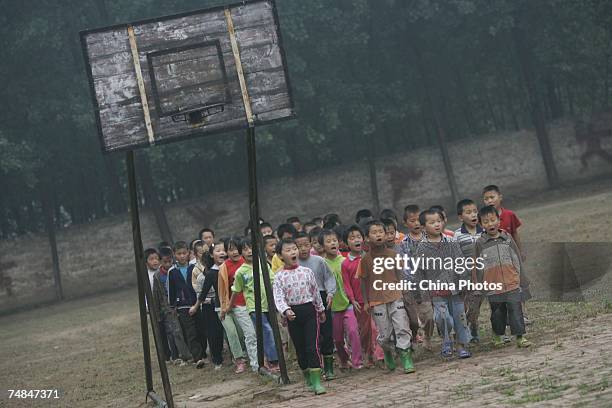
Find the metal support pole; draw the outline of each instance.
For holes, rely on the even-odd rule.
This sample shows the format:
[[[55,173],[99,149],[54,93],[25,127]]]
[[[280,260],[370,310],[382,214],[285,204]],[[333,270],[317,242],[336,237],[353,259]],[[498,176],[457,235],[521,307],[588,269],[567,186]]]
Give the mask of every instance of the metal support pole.
[[[166,357],[162,343],[166,339],[162,339],[159,327],[160,318],[158,313],[159,307],[157,299],[153,296],[149,280],[145,273],[141,274],[141,279],[144,279],[143,285],[145,288],[146,299],[149,306],[149,312],[151,324],[160,373],[164,390],[164,394],[166,399],[165,406],[169,408],[174,408],[173,397],[166,364]],[[156,395],[152,389],[148,394]]]
[[[146,396],[151,399],[157,406],[159,408],[168,408],[171,406],[153,391],[149,391]]]
[[[153,391],[150,351],[147,322],[147,319],[143,281],[140,277],[141,264],[144,256],[140,233],[140,225],[136,186],[134,163],[134,155],[133,151],[128,151],[126,155],[127,172],[128,178],[129,201],[130,215],[132,227],[133,243],[134,253],[136,268],[140,318],[145,370],[147,392]]]
[[[132,224],[133,245],[137,276],[139,305],[145,372],[147,391],[146,396],[157,396],[153,389],[152,372],[147,322],[147,313],[145,301],[145,295],[150,305],[151,322],[160,370],[166,398],[166,405],[170,408],[174,408],[174,406],[163,349],[160,345],[161,341],[158,324],[156,324],[159,320],[157,313],[156,302],[153,298],[144,263],[144,254],[141,235],[137,193],[136,184],[136,175],[134,161],[134,152],[130,150],[126,156],[131,224]],[[160,402],[156,400],[159,406]]]
[[[263,367],[263,333],[261,303],[260,264],[262,268],[263,282],[265,287],[269,313],[269,322],[271,326],[277,351],[279,366],[281,373],[281,382],[285,384],[289,383],[287,371],[277,319],[272,287],[267,262],[260,262],[260,253],[263,254],[263,243],[258,223],[259,213],[257,190],[256,156],[255,137],[255,131],[254,127],[248,127],[246,136],[249,174],[249,201],[251,234],[253,254],[253,268],[256,312],[256,326],[258,346],[258,358],[260,367]]]

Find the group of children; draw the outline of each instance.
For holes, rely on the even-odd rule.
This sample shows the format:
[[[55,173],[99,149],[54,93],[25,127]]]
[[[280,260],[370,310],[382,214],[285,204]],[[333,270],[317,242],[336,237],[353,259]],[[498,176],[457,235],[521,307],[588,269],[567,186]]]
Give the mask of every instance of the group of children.
[[[499,346],[511,340],[506,335],[507,324],[519,347],[531,345],[525,337],[524,303],[529,297],[529,284],[522,267],[524,257],[519,236],[520,219],[511,211],[502,207],[502,194],[496,185],[483,188],[483,206],[479,209],[474,201],[467,199],[457,202],[457,213],[463,224],[455,231],[446,229],[448,219],[444,208],[437,205],[421,211],[417,205],[406,205],[402,220],[407,232],[398,231],[398,219],[392,210],[383,210],[377,220],[368,209],[358,211],[353,225],[343,225],[336,213],[302,224],[297,217],[292,217],[274,231],[271,225],[261,220],[259,225],[265,256],[273,289],[274,305],[268,305],[262,273],[260,283],[265,367],[270,371],[278,371],[278,356],[270,320],[278,319],[284,349],[289,350],[289,338],[307,385],[318,395],[325,392],[320,379],[334,380],[334,353],[341,369],[371,367],[380,362],[390,370],[396,370],[398,356],[404,373],[414,373],[412,351],[417,344],[431,351],[434,327],[442,339],[440,354],[445,357],[470,358],[469,344],[479,341],[478,321],[481,304],[485,298],[489,301],[494,344]],[[237,373],[245,372],[248,363],[253,371],[258,370],[255,324],[255,286],[253,274],[253,246],[248,229],[244,238],[234,237],[218,240],[211,229],[205,228],[191,244],[181,241],[171,247],[163,242],[158,249],[146,249],[145,254],[152,291],[159,309],[159,325],[165,356],[183,366],[190,359],[198,369],[204,366],[208,351],[216,370],[223,364],[223,344],[226,339]],[[449,260],[481,259],[480,267],[460,273],[449,262],[423,262],[401,267],[395,261],[399,256]],[[462,282],[497,284],[496,290],[466,290]],[[413,283],[409,291],[403,284]]]

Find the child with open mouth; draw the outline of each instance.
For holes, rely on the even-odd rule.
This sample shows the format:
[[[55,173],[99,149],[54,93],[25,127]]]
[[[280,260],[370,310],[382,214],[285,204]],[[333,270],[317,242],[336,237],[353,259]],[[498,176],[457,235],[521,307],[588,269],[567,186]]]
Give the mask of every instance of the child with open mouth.
[[[298,247],[293,239],[283,239],[277,244],[276,252],[283,261],[284,265],[275,275],[273,287],[276,309],[287,319],[289,333],[295,347],[299,365],[304,375],[306,385],[318,395],[327,392],[321,384],[321,369],[317,346],[317,339],[319,322],[325,322],[325,311],[316,280],[312,270],[298,264]]]
[[[340,366],[343,370],[349,368],[348,360],[351,359],[351,366],[356,369],[362,368],[363,363],[359,333],[357,320],[354,313],[354,307],[349,300],[345,290],[342,274],[342,264],[345,259],[339,252],[339,238],[337,234],[334,230],[324,229],[319,236],[319,241],[325,251],[325,259],[336,280],[336,291],[332,299],[331,308],[332,313],[333,339],[340,362]],[[324,356],[326,379],[333,379],[333,357]],[[345,343],[345,333],[350,345],[350,355]]]

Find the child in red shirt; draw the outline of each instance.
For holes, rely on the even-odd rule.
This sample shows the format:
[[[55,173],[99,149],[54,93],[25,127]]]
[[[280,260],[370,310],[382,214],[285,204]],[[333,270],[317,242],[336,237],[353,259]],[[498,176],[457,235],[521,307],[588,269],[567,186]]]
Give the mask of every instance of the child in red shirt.
[[[374,366],[376,361],[382,361],[385,357],[382,349],[376,340],[378,333],[370,314],[363,310],[364,304],[363,298],[361,293],[360,280],[356,275],[363,251],[363,245],[364,239],[363,232],[359,226],[355,224],[347,228],[344,233],[344,240],[347,244],[350,251],[341,266],[344,287],[349,300],[353,306],[355,315],[357,319],[360,341],[363,351],[363,355],[367,360],[367,366],[370,367]]]
[[[483,190],[483,199],[484,205],[487,205],[495,207],[499,214],[500,224],[500,228],[510,234],[517,245],[521,253],[521,259],[524,263],[525,258],[519,235],[519,229],[522,223],[514,212],[501,206],[503,197],[498,186],[494,185],[488,185]]]
[[[498,211],[500,223],[498,227],[511,235],[519,250],[519,254],[522,262],[525,262],[525,252],[520,239],[519,233],[519,229],[522,224],[520,220],[514,212],[502,207],[503,196],[498,186],[494,185],[488,185],[483,190],[483,201],[485,205],[492,206]],[[525,302],[532,297],[529,290],[530,283],[523,270],[521,273],[521,297],[525,324],[531,324],[531,321],[527,318]]]

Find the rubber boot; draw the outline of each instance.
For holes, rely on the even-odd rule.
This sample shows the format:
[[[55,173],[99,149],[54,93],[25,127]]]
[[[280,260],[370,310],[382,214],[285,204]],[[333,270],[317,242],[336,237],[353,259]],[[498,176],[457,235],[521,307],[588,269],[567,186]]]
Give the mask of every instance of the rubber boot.
[[[312,386],[310,378],[310,373],[309,369],[306,369],[302,370],[305,381],[305,385],[310,389],[312,389]]]
[[[310,369],[309,369],[311,388],[315,393],[317,395],[324,394],[326,393],[326,389],[321,385],[321,369],[319,368],[312,368]]]
[[[517,336],[516,343],[517,343],[517,347],[522,348],[526,348],[531,346],[531,342],[522,336]]]
[[[400,357],[401,361],[404,371],[404,373],[413,373],[416,371],[415,370],[412,359],[412,350],[408,349],[406,350],[400,350]]]
[[[497,335],[493,335],[493,346],[496,347],[501,347],[504,345],[504,341],[501,336]]]
[[[387,368],[391,371],[395,370],[396,368],[396,364],[395,359],[392,352],[390,351],[384,350],[384,360]]]
[[[333,372],[334,364],[333,365],[334,360],[333,355],[328,355],[330,356],[323,356],[324,362],[324,374],[327,381],[335,379],[334,370]]]

